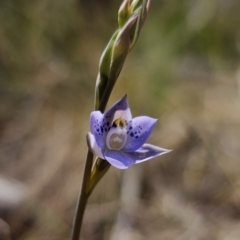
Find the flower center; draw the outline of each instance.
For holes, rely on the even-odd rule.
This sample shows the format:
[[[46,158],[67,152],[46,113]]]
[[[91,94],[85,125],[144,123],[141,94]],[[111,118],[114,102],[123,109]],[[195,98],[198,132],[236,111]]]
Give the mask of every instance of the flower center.
[[[116,120],[115,120],[113,124],[113,126],[108,133],[106,137],[106,143],[108,148],[112,150],[118,150],[122,149],[126,142],[127,138],[127,133],[126,135],[127,130],[126,129],[126,124],[124,119],[120,118]]]

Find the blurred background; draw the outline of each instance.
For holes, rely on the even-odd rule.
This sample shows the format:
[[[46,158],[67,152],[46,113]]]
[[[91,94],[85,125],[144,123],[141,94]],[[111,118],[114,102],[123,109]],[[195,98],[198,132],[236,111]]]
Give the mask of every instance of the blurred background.
[[[109,106],[127,93],[133,116],[148,115],[159,119],[149,142],[175,151],[124,171],[111,168],[91,196],[86,212],[81,240],[235,240],[240,239],[240,65],[240,0],[153,0],[147,20],[136,45],[129,55],[109,102]],[[81,183],[86,152],[85,134],[89,129],[89,115],[93,108],[94,89],[101,53],[117,26],[117,14],[121,1],[99,0],[9,0],[0,2],[0,240],[7,240],[10,232],[13,240],[52,240],[69,239],[74,212]]]

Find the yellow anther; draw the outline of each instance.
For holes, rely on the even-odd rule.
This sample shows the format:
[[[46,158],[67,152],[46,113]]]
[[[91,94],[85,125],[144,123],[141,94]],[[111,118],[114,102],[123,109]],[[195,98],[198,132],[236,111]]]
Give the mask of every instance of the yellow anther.
[[[117,127],[126,128],[126,123],[124,119],[123,118],[120,118],[116,119],[114,123]]]

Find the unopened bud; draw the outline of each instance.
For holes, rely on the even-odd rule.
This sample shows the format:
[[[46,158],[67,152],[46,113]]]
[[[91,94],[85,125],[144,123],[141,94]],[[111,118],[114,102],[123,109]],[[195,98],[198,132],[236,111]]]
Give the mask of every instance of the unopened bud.
[[[101,56],[99,66],[101,76],[102,75],[108,76],[109,74],[110,67],[112,56],[112,50],[114,43],[115,42],[119,32],[119,30],[117,30],[113,35],[108,43]]]
[[[119,9],[118,16],[118,20],[119,28],[123,27],[124,25],[127,21],[131,15],[132,13],[132,7],[131,9],[130,4],[131,0],[124,0],[122,4]]]
[[[130,49],[131,43],[130,32],[131,34],[132,27],[136,21],[137,20],[137,16],[132,16],[127,22],[124,27],[120,31],[114,43],[112,53],[112,58],[110,70],[109,75],[109,79],[113,80],[114,81],[116,80],[123,66],[125,60]]]
[[[141,5],[142,1],[143,0],[132,0],[131,3],[130,8],[131,6],[132,11],[134,11]]]
[[[152,0],[148,0],[146,4],[145,9],[144,9],[141,21],[141,27],[142,27],[145,21],[148,14],[151,1]]]

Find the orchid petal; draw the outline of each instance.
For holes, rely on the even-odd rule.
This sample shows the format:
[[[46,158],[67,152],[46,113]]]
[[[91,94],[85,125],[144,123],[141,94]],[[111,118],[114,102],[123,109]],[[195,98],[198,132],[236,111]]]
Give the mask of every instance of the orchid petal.
[[[154,145],[148,144],[144,144],[141,148],[134,152],[130,152],[126,153],[136,164],[139,163],[149,160],[153,158],[167,153],[171,151],[171,150],[166,149],[158,147]]]
[[[145,116],[140,116],[142,117],[137,117],[133,119],[127,123],[127,140],[122,150],[126,152],[133,152],[141,147],[147,140],[152,132],[153,129],[157,120],[153,118]]]
[[[104,113],[103,118],[103,127],[109,130],[113,123],[116,119],[121,118],[127,121],[130,121],[132,118],[131,112],[129,107],[127,99],[127,95],[125,95],[125,96],[113,105],[109,110]]]
[[[96,155],[100,158],[102,158],[103,160],[104,157],[102,153],[102,150],[97,143],[95,137],[92,133],[89,132],[87,135],[87,141],[89,149]]]
[[[94,136],[97,143],[100,148],[104,148],[105,144],[104,139],[103,119],[103,114],[99,111],[93,111],[90,116],[90,124],[91,132]]]
[[[125,169],[134,164],[134,161],[128,156],[124,153],[120,151],[117,151],[105,150],[104,155],[106,160],[112,165],[117,168],[121,169]]]

